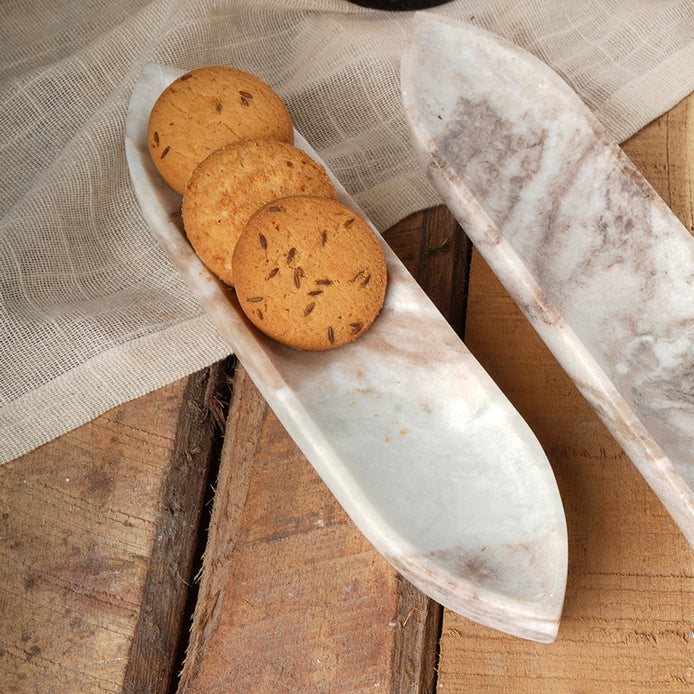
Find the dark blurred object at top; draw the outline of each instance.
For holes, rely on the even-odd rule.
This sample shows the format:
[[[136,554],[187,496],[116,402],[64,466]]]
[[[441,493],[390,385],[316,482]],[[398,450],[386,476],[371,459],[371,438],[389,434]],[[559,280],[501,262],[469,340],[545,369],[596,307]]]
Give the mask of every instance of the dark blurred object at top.
[[[444,4],[451,0],[349,0],[352,4],[356,4],[365,7],[382,10],[405,11],[420,10]]]

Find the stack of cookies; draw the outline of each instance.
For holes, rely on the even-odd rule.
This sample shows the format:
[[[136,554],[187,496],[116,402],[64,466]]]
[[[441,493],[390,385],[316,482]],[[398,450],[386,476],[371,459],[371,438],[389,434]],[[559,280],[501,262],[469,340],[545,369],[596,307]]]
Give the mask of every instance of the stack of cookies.
[[[386,283],[386,264],[380,242],[366,221],[338,201],[335,187],[323,166],[293,144],[294,131],[291,115],[280,97],[262,80],[244,71],[222,66],[208,66],[188,72],[169,85],[155,103],[149,118],[148,141],[153,162],[166,182],[182,196],[183,227],[194,250],[212,273],[235,289],[239,303],[249,320],[268,336],[297,349],[325,350],[356,340],[371,325],[383,305]]]

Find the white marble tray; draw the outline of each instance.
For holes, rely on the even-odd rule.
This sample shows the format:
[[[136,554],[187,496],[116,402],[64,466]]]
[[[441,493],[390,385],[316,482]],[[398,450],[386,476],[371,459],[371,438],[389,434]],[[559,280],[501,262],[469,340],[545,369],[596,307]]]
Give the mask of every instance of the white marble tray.
[[[549,463],[531,431],[385,244],[389,281],[384,308],[370,330],[352,344],[327,352],[299,352],[279,345],[256,331],[243,316],[233,292],[214,279],[195,256],[179,223],[180,198],[163,183],[150,160],[146,140],[147,115],[159,93],[180,72],[151,64],[145,69],[134,90],[127,119],[126,150],[136,195],[150,228],[294,440],[362,532],[402,574],[430,596],[462,615],[512,634],[545,642],[555,638],[563,603],[567,566],[567,537],[562,505]],[[354,206],[342,187],[336,182],[343,203]],[[318,157],[297,133],[297,144]]]
[[[402,62],[402,91],[415,142],[430,176],[448,206],[527,317],[649,483],[693,546],[694,536],[694,239],[568,85],[541,61],[493,35],[464,23],[421,12],[414,17],[411,40]]]

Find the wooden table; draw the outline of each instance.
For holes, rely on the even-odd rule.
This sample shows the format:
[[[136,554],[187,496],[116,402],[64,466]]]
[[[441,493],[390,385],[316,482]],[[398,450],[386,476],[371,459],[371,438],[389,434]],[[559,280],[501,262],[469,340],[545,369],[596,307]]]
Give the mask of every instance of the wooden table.
[[[0,469],[0,692],[66,692],[196,693],[239,692],[427,693],[470,692],[694,692],[694,553],[637,472],[590,409],[443,208],[414,214],[385,233],[389,242],[536,432],[552,463],[564,502],[569,530],[569,576],[563,616],[557,642],[546,646],[510,637],[443,610],[405,582],[363,538],[283,430],[246,375],[233,358],[116,409]],[[694,94],[628,141],[624,148],[686,226],[693,230],[694,170]]]

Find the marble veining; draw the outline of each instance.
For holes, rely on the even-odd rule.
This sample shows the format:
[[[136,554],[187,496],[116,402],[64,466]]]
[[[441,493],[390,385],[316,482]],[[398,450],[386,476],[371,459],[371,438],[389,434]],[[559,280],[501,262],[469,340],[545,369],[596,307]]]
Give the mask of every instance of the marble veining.
[[[662,500],[692,545],[694,536],[694,239],[571,89],[552,70],[531,55],[493,35],[466,24],[423,13],[414,17],[412,38],[402,64],[402,90],[415,141],[428,172],[456,217],[556,356]]]
[[[132,94],[126,128],[126,150],[134,189],[146,220],[153,233],[294,440],[362,532],[399,571],[430,596],[464,616],[518,636],[545,642],[555,639],[563,604],[567,567],[567,538],[563,507],[550,465],[535,436],[384,242],[389,279],[384,308],[370,329],[359,340],[329,352],[299,352],[264,337],[245,319],[232,291],[212,277],[188,245],[177,213],[181,199],[162,182],[151,163],[146,145],[146,123],[151,106],[162,89],[180,73],[154,64],[144,70]],[[317,158],[316,154],[297,132],[296,143]],[[336,180],[342,201],[358,209]]]

